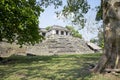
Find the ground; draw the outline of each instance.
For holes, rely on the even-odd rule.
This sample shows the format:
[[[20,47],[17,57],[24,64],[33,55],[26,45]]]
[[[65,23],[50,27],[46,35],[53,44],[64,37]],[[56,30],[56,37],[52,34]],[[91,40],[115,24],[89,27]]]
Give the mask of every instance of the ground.
[[[120,80],[120,76],[117,76],[109,74],[103,75],[105,74],[94,74],[89,71],[90,65],[93,64],[97,63],[101,54],[83,54],[79,55],[74,54],[76,55],[63,55],[45,56],[12,56],[8,58],[5,58],[0,64],[0,80]]]

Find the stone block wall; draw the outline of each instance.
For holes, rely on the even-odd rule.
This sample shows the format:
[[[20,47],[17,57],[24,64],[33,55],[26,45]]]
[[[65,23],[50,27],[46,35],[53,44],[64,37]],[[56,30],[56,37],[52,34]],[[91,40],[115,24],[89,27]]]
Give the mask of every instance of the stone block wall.
[[[26,46],[23,46],[21,49],[20,46],[15,44],[15,43],[12,44],[4,42],[0,42],[0,56],[3,57],[7,57],[13,54],[20,55],[26,55],[26,48],[27,50]]]

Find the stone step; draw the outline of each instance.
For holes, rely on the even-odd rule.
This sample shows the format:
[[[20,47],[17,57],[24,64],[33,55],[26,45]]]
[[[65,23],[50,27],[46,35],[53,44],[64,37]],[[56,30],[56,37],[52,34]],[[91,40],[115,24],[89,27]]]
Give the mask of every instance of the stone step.
[[[57,37],[53,39],[51,38],[47,39],[41,43],[36,45],[34,45],[36,46],[32,48],[34,49],[29,50],[34,53],[41,54],[44,52],[46,54],[52,54],[57,53],[55,54],[60,53],[67,53],[82,52],[90,52],[91,50],[87,46],[85,42],[85,41],[82,40],[77,38],[69,37],[64,38],[66,37],[61,38],[63,37]]]

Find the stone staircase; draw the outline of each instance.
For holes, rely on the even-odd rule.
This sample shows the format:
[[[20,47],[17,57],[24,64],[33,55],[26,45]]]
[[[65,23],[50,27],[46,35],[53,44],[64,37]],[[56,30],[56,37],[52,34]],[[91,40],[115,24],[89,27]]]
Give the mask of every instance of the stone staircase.
[[[71,36],[57,36],[57,34],[54,38],[50,37],[45,40],[41,43],[39,44],[34,45],[36,46],[31,46],[27,48],[27,53],[29,53],[37,55],[47,55],[62,54],[68,54],[79,53],[77,54],[84,53],[93,53],[93,51],[89,49],[89,48],[86,44],[84,40],[77,38],[75,38]]]

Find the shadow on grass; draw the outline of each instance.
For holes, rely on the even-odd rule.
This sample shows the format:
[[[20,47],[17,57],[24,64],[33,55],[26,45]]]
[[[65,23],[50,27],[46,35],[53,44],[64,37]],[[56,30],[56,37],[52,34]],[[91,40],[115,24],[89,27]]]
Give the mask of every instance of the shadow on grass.
[[[83,55],[65,55],[55,56],[57,55],[51,56],[14,56],[14,55],[8,58],[4,58],[0,66],[4,66],[0,68],[0,79],[2,80],[6,80],[6,78],[8,78],[12,75],[19,76],[19,79],[17,80],[30,80],[28,79],[35,80],[33,79],[37,78],[37,80],[55,80],[89,80],[89,79],[92,75],[90,71],[89,70],[89,65],[88,63],[94,62],[98,60],[100,56],[101,55],[95,54],[96,55],[90,54],[87,54]],[[43,63],[39,63],[39,61],[43,61]],[[70,67],[71,68],[66,68],[66,67]],[[35,62],[35,64],[32,63]],[[20,65],[23,64],[25,65]],[[57,68],[56,66],[57,64]],[[11,78],[10,80],[12,80]],[[70,64],[67,64],[68,63]]]
[[[68,70],[61,70],[55,73],[56,74],[60,74],[58,75],[63,76],[64,74],[64,77],[59,78],[62,80],[89,80],[89,79],[92,75],[93,74],[89,71],[88,66],[84,65],[80,67],[83,67],[81,68],[75,68]],[[47,79],[52,79],[50,77]],[[55,77],[54,79],[56,79]]]
[[[1,64],[12,64],[19,63],[17,64],[22,63],[29,64],[36,61],[36,62],[39,61],[50,61],[54,58],[64,58],[62,59],[66,58],[70,58],[81,59],[85,61],[97,61],[101,55],[102,54],[93,54],[95,55],[91,54],[84,54],[80,55],[62,55],[58,56],[60,55],[45,56],[27,56],[13,55],[7,58],[3,58],[3,59],[0,63]]]
[[[18,63],[17,64],[25,63],[26,64],[31,64],[32,62],[43,61],[49,61],[53,59],[51,58],[57,58],[59,56],[22,56],[18,55],[20,56],[16,55],[13,55],[7,58],[3,58],[3,59],[0,63],[0,64],[5,65],[6,64],[7,65],[11,64],[10,65]]]
[[[38,72],[42,70],[43,68],[44,67],[46,66],[34,66],[36,67],[31,66],[33,67],[20,67],[22,68],[18,67],[20,68],[10,67],[7,69],[0,69],[0,80],[7,80],[5,79],[10,80],[29,80],[26,78],[31,77],[32,77],[38,74]],[[36,73],[34,73],[34,69],[35,70],[39,71]],[[13,78],[9,78],[13,75],[14,75]],[[17,77],[20,79],[15,79]],[[11,69],[10,70],[10,68],[11,68]],[[40,77],[40,76],[39,75],[39,77]]]

